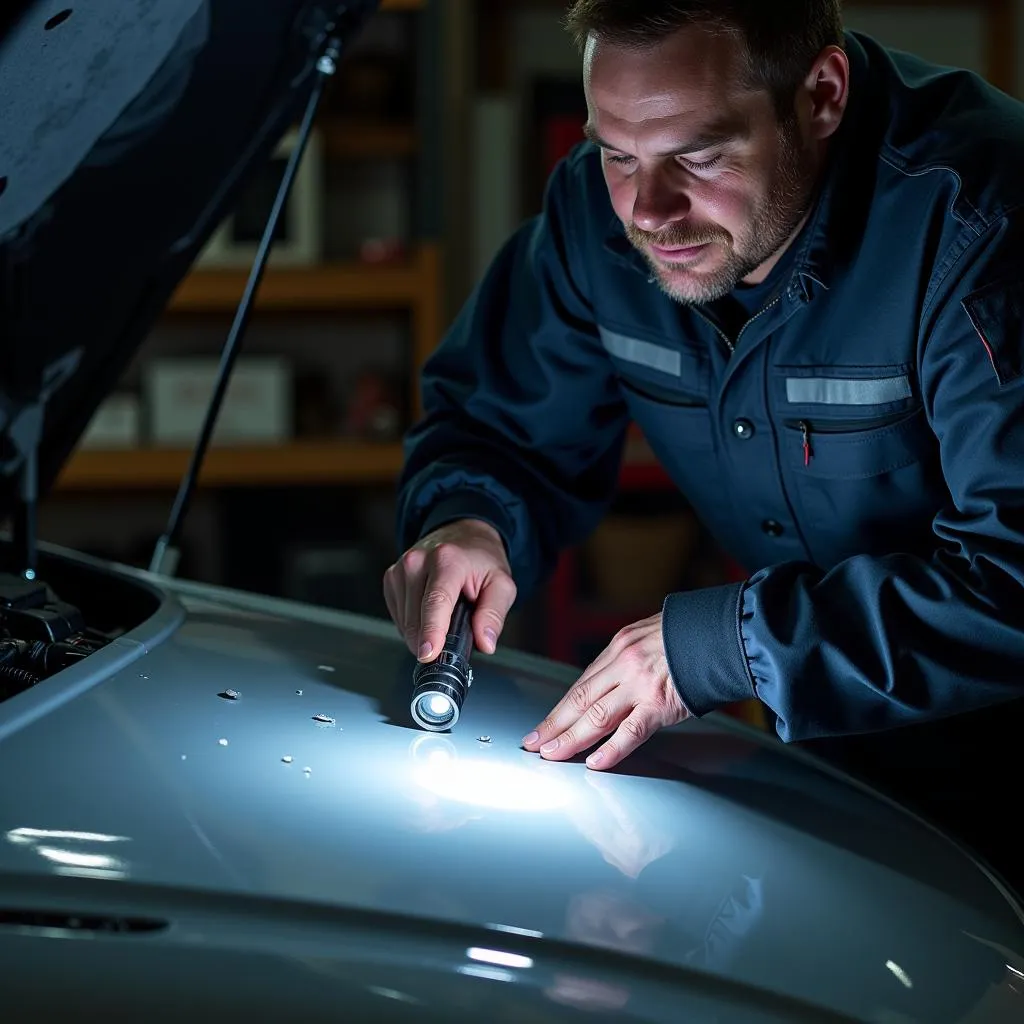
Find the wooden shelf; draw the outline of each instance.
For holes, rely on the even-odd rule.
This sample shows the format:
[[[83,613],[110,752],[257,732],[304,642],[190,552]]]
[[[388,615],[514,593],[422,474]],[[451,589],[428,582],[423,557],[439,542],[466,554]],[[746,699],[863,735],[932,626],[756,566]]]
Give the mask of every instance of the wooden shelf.
[[[355,262],[298,267],[267,267],[254,303],[257,309],[291,312],[306,310],[336,310],[364,307],[407,307],[422,301],[426,292],[436,288],[433,254],[425,246],[409,262],[374,265]],[[183,281],[167,305],[170,312],[212,313],[233,311],[239,302],[248,277],[248,268],[198,269],[192,271]]]
[[[362,484],[389,483],[396,478],[402,463],[401,444],[346,441],[305,441],[279,446],[213,446],[208,450],[200,475],[200,484],[204,486],[267,486],[317,484]],[[107,451],[80,449],[69,459],[55,485],[55,492],[102,490],[175,489],[187,469],[189,450],[154,448]]]
[[[238,446],[214,446],[209,449],[200,475],[200,485],[213,487],[321,484],[368,484],[391,483],[402,469],[402,444],[336,440],[332,441],[303,441],[277,446],[252,445]],[[182,449],[148,447],[125,450],[78,449],[67,462],[54,487],[57,492],[104,490],[151,490],[176,488],[186,470],[190,451]],[[627,447],[619,485],[627,488],[660,489],[673,487],[666,473],[641,444]]]

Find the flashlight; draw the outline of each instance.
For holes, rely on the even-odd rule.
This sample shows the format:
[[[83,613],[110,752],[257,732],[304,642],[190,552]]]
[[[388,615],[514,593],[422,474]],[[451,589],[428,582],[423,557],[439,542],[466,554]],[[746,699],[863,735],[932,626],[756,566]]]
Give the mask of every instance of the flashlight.
[[[465,598],[460,598],[455,606],[443,648],[437,658],[430,662],[417,664],[413,676],[412,717],[421,728],[435,732],[451,729],[457,723],[467,691],[472,682],[472,670],[468,661],[473,645],[473,639],[470,621],[471,607]]]

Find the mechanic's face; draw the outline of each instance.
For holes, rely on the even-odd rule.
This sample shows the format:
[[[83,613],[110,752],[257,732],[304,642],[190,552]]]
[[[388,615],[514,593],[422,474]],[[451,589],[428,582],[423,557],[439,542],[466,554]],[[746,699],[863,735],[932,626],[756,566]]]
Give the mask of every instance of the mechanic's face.
[[[585,55],[584,76],[589,116],[586,133],[602,147],[604,173],[612,204],[631,242],[646,257],[663,292],[682,303],[708,303],[727,294],[742,280],[761,281],[801,225],[809,209],[820,159],[819,149],[804,137],[798,124],[781,125],[767,91],[751,91],[742,80],[743,43],[736,36],[693,26],[681,30],[656,47],[629,50],[590,38]]]

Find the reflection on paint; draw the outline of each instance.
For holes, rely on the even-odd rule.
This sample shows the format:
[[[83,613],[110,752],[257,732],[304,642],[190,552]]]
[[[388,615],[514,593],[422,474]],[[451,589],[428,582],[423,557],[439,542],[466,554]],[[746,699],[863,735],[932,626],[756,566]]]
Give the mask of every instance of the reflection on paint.
[[[471,976],[493,981],[504,982],[514,982],[516,978],[515,974],[510,971],[482,965],[472,964],[458,967],[456,972],[464,975]]]
[[[107,870],[116,869],[120,863],[117,858],[105,855],[81,853],[74,851],[45,846],[36,846],[36,851],[39,855],[52,862],[71,867],[94,868]]]
[[[73,841],[104,843],[128,841],[127,837],[101,833],[64,830],[56,830],[29,828],[22,827],[9,830],[6,834],[8,841],[18,844],[30,844],[41,839],[52,841],[68,840]]]
[[[907,989],[914,987],[912,981],[908,974],[897,964],[893,960],[887,960],[885,966]]]
[[[127,877],[128,872],[127,861],[113,855],[74,848],[67,844],[106,844],[128,842],[128,837],[95,832],[72,830],[60,830],[20,827],[8,831],[5,836],[8,842],[32,850],[49,864],[54,865],[54,874],[106,879]]]
[[[533,960],[529,957],[501,950],[487,949],[476,947],[467,948],[466,954],[469,959],[498,966],[525,969],[533,966]]]
[[[451,741],[441,737],[421,736],[413,743],[410,753],[414,762],[413,781],[417,786],[443,799],[484,808],[507,811],[539,812],[560,809],[569,802],[570,790],[566,784],[547,773],[479,759],[460,759]]]

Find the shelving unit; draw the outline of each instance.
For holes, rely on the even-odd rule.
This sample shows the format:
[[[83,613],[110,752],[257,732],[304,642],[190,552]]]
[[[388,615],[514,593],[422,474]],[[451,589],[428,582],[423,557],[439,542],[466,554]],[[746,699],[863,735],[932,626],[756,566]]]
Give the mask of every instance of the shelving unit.
[[[412,261],[382,266],[369,266],[356,263],[324,264],[309,268],[267,268],[255,301],[256,311],[338,311],[361,307],[404,307],[415,304],[434,278],[426,264],[436,262],[436,252],[422,249]],[[248,277],[246,269],[196,270],[186,278],[172,297],[169,312],[215,313],[232,311],[237,305]]]
[[[424,243],[419,246],[408,261],[376,265],[353,262],[321,265],[307,268],[267,268],[255,300],[255,311],[306,312],[407,309],[411,316],[412,337],[410,370],[414,386],[423,362],[436,345],[441,331],[440,290],[440,254],[436,244]],[[229,312],[237,306],[248,276],[247,269],[194,270],[182,283],[172,297],[168,309],[170,313],[207,314]]]
[[[434,53],[438,38],[436,0],[380,0],[380,13],[406,12],[414,17],[419,84],[432,83],[432,89],[418,89],[415,116],[406,124],[325,113],[317,120],[326,160],[409,160],[416,166],[416,228],[405,260],[391,262],[333,262],[304,267],[268,266],[255,298],[254,313],[311,314],[399,312],[408,314],[409,339],[408,375],[412,417],[420,413],[418,378],[424,361],[436,346],[442,331],[443,290],[439,216],[431,201],[436,191],[438,157],[422,140],[435,138],[438,55]],[[269,446],[211,446],[199,480],[205,487],[280,486],[311,484],[377,485],[393,481],[401,466],[401,445],[326,438]],[[57,496],[94,491],[134,491],[176,488],[187,465],[188,451],[151,446],[128,450],[78,449],[69,460],[53,488]],[[235,311],[248,279],[249,267],[225,269],[196,268],[183,280],[167,306],[167,317],[223,316]]]
[[[249,486],[279,486],[350,483],[367,484],[391,482],[400,470],[402,455],[400,444],[338,441],[306,441],[277,446],[249,445],[210,447],[203,464],[199,480],[202,485],[220,487]],[[187,467],[190,450],[150,448],[115,451],[80,451],[65,467],[57,483],[57,489],[67,492],[118,490],[158,490],[176,488]]]

